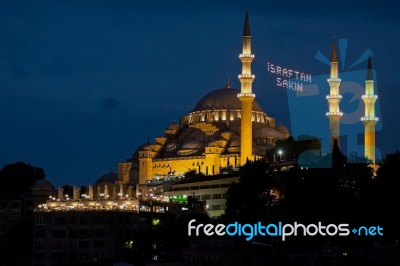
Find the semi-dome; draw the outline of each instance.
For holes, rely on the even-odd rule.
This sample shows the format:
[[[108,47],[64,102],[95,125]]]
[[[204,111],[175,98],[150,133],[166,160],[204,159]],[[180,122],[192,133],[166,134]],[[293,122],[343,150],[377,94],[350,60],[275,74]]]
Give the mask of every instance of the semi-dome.
[[[228,148],[228,152],[233,153],[239,153],[240,151],[240,138],[237,137],[233,139]]]
[[[220,109],[241,110],[241,103],[237,96],[240,92],[240,89],[228,88],[221,88],[223,89],[218,89],[211,92],[204,96],[197,104],[194,109],[194,111],[211,110],[216,109]],[[253,111],[264,112],[258,103],[254,98],[253,105]]]
[[[170,152],[177,150],[177,149],[179,146],[180,145],[174,142],[170,142],[172,143],[167,144],[165,148],[165,151]]]
[[[101,176],[96,180],[95,185],[99,184],[103,182],[110,182],[112,183],[118,180],[118,175],[115,173],[112,172],[105,174]]]
[[[289,135],[290,134],[288,128],[282,125],[279,125],[277,128],[277,130],[283,134],[285,134]]]
[[[177,153],[178,155],[183,156],[191,155],[199,152],[203,147],[203,146],[200,141],[190,140],[183,144],[179,151]]]

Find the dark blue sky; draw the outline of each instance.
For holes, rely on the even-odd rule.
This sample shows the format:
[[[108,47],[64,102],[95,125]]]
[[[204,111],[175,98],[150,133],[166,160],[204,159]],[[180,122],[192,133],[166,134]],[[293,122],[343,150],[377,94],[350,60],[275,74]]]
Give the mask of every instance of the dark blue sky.
[[[400,23],[393,1],[365,1],[362,5],[355,1],[235,1],[177,1],[138,1],[118,0],[42,1],[0,0],[0,122],[0,167],[20,160],[44,168],[48,178],[57,186],[66,182],[79,185],[91,183],[102,174],[116,169],[117,162],[129,158],[137,146],[162,134],[167,124],[192,110],[199,99],[207,93],[223,86],[229,73],[233,87],[240,88],[237,75],[242,71],[238,55],[241,51],[241,39],[245,6],[249,7],[254,55],[253,72],[257,76],[252,88],[265,112],[290,128],[291,123],[286,91],[275,85],[275,77],[265,70],[268,61],[318,76],[328,73],[329,67],[314,58],[318,51],[329,56],[333,34],[348,41],[344,72],[369,48],[372,52],[379,91],[380,117],[383,126],[377,137],[377,147],[385,154],[400,148],[398,116],[400,97],[398,82],[399,63]],[[365,61],[350,70],[362,70],[366,65]],[[303,123],[313,123],[305,118]]]

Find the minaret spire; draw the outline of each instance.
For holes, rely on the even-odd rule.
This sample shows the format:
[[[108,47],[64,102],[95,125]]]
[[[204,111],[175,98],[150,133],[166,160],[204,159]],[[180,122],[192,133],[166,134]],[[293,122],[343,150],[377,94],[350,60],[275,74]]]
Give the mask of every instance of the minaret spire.
[[[369,55],[367,69],[367,73],[366,80],[373,80],[373,76],[372,65],[371,55]]]
[[[241,137],[240,160],[241,165],[244,165],[248,160],[252,160],[253,153],[252,150],[252,104],[255,97],[255,94],[252,93],[252,83],[255,77],[251,72],[251,63],[255,57],[251,52],[251,40],[250,27],[248,11],[246,8],[246,13],[245,17],[243,35],[243,41],[242,54],[238,55],[242,63],[242,74],[238,76],[241,84],[241,93],[237,95],[241,103]]]
[[[378,121],[378,117],[375,116],[375,103],[378,97],[378,96],[374,94],[374,85],[372,63],[371,56],[369,56],[367,68],[367,72],[365,84],[365,93],[362,97],[365,107],[365,116],[360,119],[364,124],[364,153],[365,157],[372,161],[375,166],[375,126]]]
[[[326,114],[329,120],[330,142],[330,147],[332,151],[334,143],[336,139],[338,146],[340,143],[340,121],[343,114],[340,110],[339,104],[342,98],[340,94],[339,88],[341,81],[339,77],[338,70],[338,60],[336,42],[336,36],[333,39],[331,55],[330,72],[330,77],[327,81],[330,87],[330,93],[326,97],[329,106],[329,110]]]
[[[246,12],[244,26],[243,33],[243,37],[251,37],[250,26],[248,13],[248,9],[246,7]]]
[[[334,35],[332,44],[331,57],[331,62],[338,62],[337,49],[336,42],[336,38]]]

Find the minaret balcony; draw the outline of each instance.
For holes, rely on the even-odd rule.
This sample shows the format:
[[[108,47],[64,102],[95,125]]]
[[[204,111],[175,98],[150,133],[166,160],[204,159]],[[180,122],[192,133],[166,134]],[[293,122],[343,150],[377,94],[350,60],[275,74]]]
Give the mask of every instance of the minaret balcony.
[[[241,54],[240,53],[239,58],[250,58],[254,59],[255,55],[254,57],[254,54]]]
[[[236,95],[238,96],[236,97],[241,98],[245,98],[243,97],[250,98],[255,98],[256,96],[255,94],[251,93],[240,93]]]
[[[365,116],[367,117],[361,117],[361,121],[377,121],[375,122],[379,121],[379,118],[377,117],[369,117]]]
[[[328,112],[327,111],[326,116],[343,116],[343,113],[341,112]]]
[[[240,80],[243,79],[255,79],[255,75],[251,74],[240,74],[242,75],[238,75],[238,77]]]
[[[341,82],[341,79],[339,78],[335,78],[334,77],[327,79],[328,84],[330,82]]]
[[[376,95],[362,95],[362,99],[375,99],[375,100],[379,97]]]
[[[326,98],[327,100],[332,99],[342,99],[342,95],[327,95]]]

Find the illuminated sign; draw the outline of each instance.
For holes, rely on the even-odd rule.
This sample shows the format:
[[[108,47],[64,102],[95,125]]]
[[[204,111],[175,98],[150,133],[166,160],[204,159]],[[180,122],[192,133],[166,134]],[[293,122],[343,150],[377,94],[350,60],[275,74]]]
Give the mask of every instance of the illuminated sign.
[[[312,81],[312,75],[296,70],[290,68],[284,67],[268,62],[267,65],[267,71],[272,74],[276,74],[276,85],[280,87],[300,92],[304,91],[303,90],[303,84],[306,83],[311,83]]]

